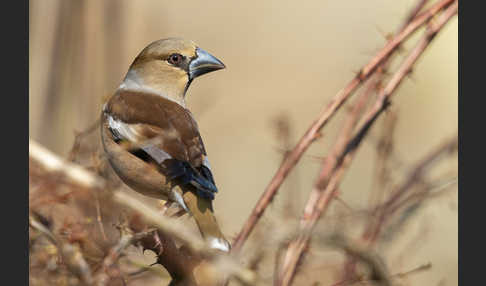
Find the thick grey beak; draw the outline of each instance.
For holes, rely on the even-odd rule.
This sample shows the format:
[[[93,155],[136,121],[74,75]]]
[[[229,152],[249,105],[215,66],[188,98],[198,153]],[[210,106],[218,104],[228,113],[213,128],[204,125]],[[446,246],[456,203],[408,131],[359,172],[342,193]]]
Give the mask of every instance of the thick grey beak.
[[[201,75],[214,71],[225,68],[225,65],[218,59],[202,49],[196,47],[196,57],[190,62],[189,67],[189,74],[191,80]]]

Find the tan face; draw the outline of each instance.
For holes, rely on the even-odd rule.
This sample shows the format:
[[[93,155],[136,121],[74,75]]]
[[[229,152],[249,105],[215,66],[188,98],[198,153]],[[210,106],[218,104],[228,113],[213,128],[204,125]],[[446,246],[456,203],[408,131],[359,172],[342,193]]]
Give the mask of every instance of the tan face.
[[[189,59],[196,57],[196,49],[197,47],[195,43],[191,41],[178,38],[167,38],[169,39],[164,39],[153,42],[143,49],[137,57],[132,64],[131,68],[138,67],[143,65],[152,61],[160,61],[166,63],[168,67],[174,67],[168,63],[169,55],[179,54]]]
[[[146,88],[154,90],[164,96],[182,103],[185,93],[189,85],[194,78],[203,74],[220,69],[225,67],[223,63],[205,51],[197,47],[195,43],[191,41],[178,38],[169,38],[153,42],[149,45],[139,54],[130,67],[128,75],[134,81]]]
[[[175,99],[179,99],[183,97],[187,86],[189,82],[188,69],[189,62],[196,57],[196,46],[194,42],[187,40],[176,38],[170,38],[153,42],[143,49],[131,65],[130,70],[135,71],[136,75],[143,85],[161,92],[166,96]]]

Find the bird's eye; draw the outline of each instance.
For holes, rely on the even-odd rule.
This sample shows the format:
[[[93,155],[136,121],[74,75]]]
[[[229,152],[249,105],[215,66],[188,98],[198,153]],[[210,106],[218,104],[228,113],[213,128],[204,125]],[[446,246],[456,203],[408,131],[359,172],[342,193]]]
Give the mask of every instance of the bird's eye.
[[[177,65],[181,63],[183,58],[184,57],[180,54],[174,53],[175,54],[171,54],[168,59],[168,62],[173,65]]]

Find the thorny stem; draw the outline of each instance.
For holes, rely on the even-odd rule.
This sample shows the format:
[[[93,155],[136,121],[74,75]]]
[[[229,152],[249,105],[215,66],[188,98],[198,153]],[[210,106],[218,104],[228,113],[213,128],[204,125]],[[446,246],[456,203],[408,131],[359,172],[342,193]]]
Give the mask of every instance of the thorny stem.
[[[454,136],[453,138],[444,142],[418,163],[408,177],[405,182],[393,191],[389,199],[382,205],[376,208],[375,212],[378,213],[378,218],[376,224],[370,224],[370,225],[363,235],[370,245],[375,242],[384,223],[387,217],[389,217],[397,208],[395,207],[397,202],[405,195],[407,191],[411,189],[413,185],[420,181],[421,178],[429,167],[440,159],[456,150],[457,146],[457,136]]]
[[[425,49],[440,30],[457,12],[458,2],[456,1],[449,7],[448,7],[435,23],[430,23],[424,35],[409,55],[403,62],[380,94],[375,104],[371,109],[364,117],[353,139],[349,141],[348,145],[340,157],[342,160],[342,164],[336,166],[334,173],[327,175],[328,170],[324,169],[320,179],[316,185],[317,189],[323,190],[318,199],[314,197],[310,197],[305,209],[312,210],[310,217],[307,217],[305,212],[301,226],[301,233],[298,238],[291,242],[284,260],[282,273],[283,277],[280,285],[290,285],[296,272],[297,265],[309,243],[310,235],[318,219],[327,208],[335,191],[344,170],[351,160],[363,138],[371,126],[382,112],[386,109],[390,97],[411,69]]]
[[[82,282],[87,285],[91,285],[93,282],[93,278],[90,267],[84,258],[79,248],[75,245],[65,242],[58,238],[43,224],[42,224],[31,215],[29,217],[29,226],[38,231],[46,236],[49,240],[58,250],[62,258],[63,262],[72,273],[78,277],[79,277]]]
[[[192,233],[185,225],[174,219],[166,218],[162,219],[158,212],[140,201],[129,196],[120,191],[115,191],[111,199],[120,206],[126,206],[139,213],[144,220],[158,226],[159,230],[183,242],[193,253],[204,256],[211,264],[222,273],[232,276],[248,285],[254,284],[257,278],[256,274],[252,271],[246,268],[241,266],[229,256],[211,250],[197,235]],[[102,191],[107,184],[105,180],[77,164],[65,161],[58,156],[37,143],[33,140],[29,140],[29,160],[35,161],[46,172],[59,174],[67,179],[69,183],[85,189],[96,191]],[[89,267],[79,267],[85,265],[79,251],[74,251],[71,244],[63,243],[64,247],[62,251],[67,253],[75,259],[68,261],[76,269],[85,269],[90,270]],[[92,276],[89,275],[82,279],[92,281]],[[167,257],[168,264],[176,262]],[[31,225],[35,227],[35,220],[31,220]],[[166,257],[158,257],[159,261]],[[47,235],[50,232],[43,232]],[[91,272],[81,272],[81,274],[86,273]],[[166,255],[165,251],[162,256]]]
[[[367,65],[363,67],[357,76],[350,81],[344,89],[339,92],[323,110],[318,117],[306,132],[291,152],[282,163],[274,176],[258,201],[235,240],[232,246],[232,252],[237,255],[244,244],[267,207],[273,199],[281,185],[295,165],[299,162],[300,158],[316,138],[320,137],[320,131],[341,106],[343,105],[361,83],[367,79],[383,61],[387,59],[391,53],[395,51],[399,45],[420,27],[445,7],[451,4],[454,0],[442,0],[424,12],[419,15],[404,29],[384,46]]]

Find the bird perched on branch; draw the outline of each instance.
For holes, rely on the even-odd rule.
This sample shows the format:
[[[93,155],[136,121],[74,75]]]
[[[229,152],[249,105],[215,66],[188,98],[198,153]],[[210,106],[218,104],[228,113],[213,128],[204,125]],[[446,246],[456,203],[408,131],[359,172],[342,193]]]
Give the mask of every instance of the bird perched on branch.
[[[214,216],[212,202],[217,191],[203,142],[196,123],[190,111],[186,108],[185,99],[186,93],[192,81],[197,77],[226,67],[222,62],[190,41],[177,38],[170,38],[156,41],[144,48],[132,63],[121,85],[103,107],[101,123],[102,142],[109,161],[116,173],[128,186],[142,194],[176,203],[194,217],[202,235],[209,243],[212,248],[229,251],[230,245],[223,235]]]

